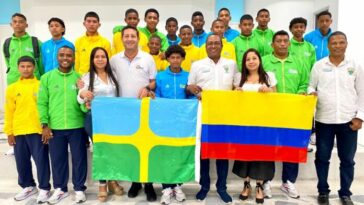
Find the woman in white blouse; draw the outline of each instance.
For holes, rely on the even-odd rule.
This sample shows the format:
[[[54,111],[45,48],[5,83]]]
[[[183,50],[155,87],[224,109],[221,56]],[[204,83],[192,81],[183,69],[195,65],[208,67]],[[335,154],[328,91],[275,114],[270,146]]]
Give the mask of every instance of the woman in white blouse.
[[[86,114],[85,121],[85,129],[88,135],[92,138],[92,119],[91,115],[90,106],[92,101],[95,96],[112,97],[117,97],[119,92],[118,89],[118,84],[116,79],[112,72],[109,62],[108,54],[105,49],[100,47],[97,47],[92,50],[90,58],[90,66],[89,73],[86,73],[82,78],[83,83],[84,81],[84,86],[79,92],[78,100],[80,104],[84,104],[88,110]],[[99,180],[99,191],[98,198],[100,202],[106,202],[108,194],[106,185],[108,185],[109,191],[117,195],[122,195],[124,189],[115,181],[109,181],[106,184],[106,180]]]
[[[275,92],[277,82],[274,73],[269,72],[265,72],[263,68],[262,63],[261,57],[258,51],[254,49],[248,49],[244,54],[242,62],[242,67],[241,80],[238,88],[235,89],[244,91],[267,92]],[[244,188],[240,195],[239,194],[239,199],[244,200],[248,199],[251,191],[250,179],[256,179],[256,203],[264,203],[263,186],[263,182],[266,180],[271,180],[274,175],[274,162],[252,161],[235,161],[233,168],[233,173],[240,177],[244,178]]]

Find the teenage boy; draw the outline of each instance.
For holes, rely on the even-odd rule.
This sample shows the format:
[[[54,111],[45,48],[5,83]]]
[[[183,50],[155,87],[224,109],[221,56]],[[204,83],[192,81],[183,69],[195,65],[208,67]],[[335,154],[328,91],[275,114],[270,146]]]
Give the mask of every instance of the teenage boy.
[[[85,183],[87,175],[87,152],[86,143],[87,137],[85,133],[83,125],[84,115],[77,101],[77,96],[78,92],[76,84],[81,75],[73,70],[74,56],[74,52],[71,47],[63,46],[58,51],[58,59],[59,67],[45,74],[41,79],[41,83],[39,91],[38,104],[38,109],[42,126],[42,135],[44,139],[49,140],[49,150],[51,161],[54,192],[47,202],[50,204],[56,204],[69,195],[67,186],[69,177],[68,150],[70,146],[72,161],[72,181],[74,186],[76,203],[80,203],[86,201],[86,197],[84,192],[86,189]]]
[[[59,18],[53,17],[48,21],[48,25],[50,33],[51,33],[52,37],[51,39],[43,43],[41,48],[42,52],[42,60],[45,72],[55,69],[58,67],[57,53],[59,48],[65,45],[74,49],[74,45],[63,37],[65,33],[65,25],[63,20]]]
[[[152,8],[148,9],[147,9],[145,13],[145,18],[144,18],[146,25],[145,27],[139,29],[140,31],[146,35],[148,39],[153,35],[156,35],[160,37],[161,39],[161,50],[162,52],[166,51],[169,45],[168,46],[168,41],[165,35],[159,31],[157,29],[157,25],[159,22],[159,13],[156,9]]]
[[[7,67],[7,84],[9,85],[15,82],[19,79],[20,75],[18,68],[17,62],[20,57],[25,55],[33,57],[36,61],[36,65],[34,71],[34,75],[38,80],[44,72],[41,60],[41,52],[40,54],[41,42],[37,38],[29,35],[26,31],[26,29],[28,26],[26,17],[22,14],[16,13],[12,15],[10,26],[11,26],[13,30],[13,35],[4,42],[3,47],[4,54],[5,58],[5,62]]]
[[[197,11],[192,14],[191,23],[192,26],[194,30],[193,31],[193,36],[192,41],[195,46],[199,48],[206,43],[206,42],[208,35],[204,30],[203,28],[205,23],[204,17],[202,13],[203,12]]]
[[[177,36],[178,26],[178,22],[176,18],[172,17],[171,17],[166,20],[166,24],[165,28],[167,32],[167,37],[166,35],[168,42],[169,46],[174,45],[178,45],[180,43],[181,39]]]
[[[85,35],[78,38],[75,43],[75,50],[76,48],[75,57],[75,69],[79,74],[83,75],[89,71],[90,63],[90,55],[93,48],[98,47],[102,47],[107,51],[109,56],[111,56],[111,49],[110,42],[105,38],[98,34],[98,28],[101,26],[100,19],[97,13],[91,11],[86,13],[83,24],[86,29]]]
[[[316,61],[316,55],[314,46],[310,43],[305,40],[304,40],[303,36],[305,32],[307,24],[307,20],[301,17],[296,18],[292,19],[289,25],[290,32],[291,32],[293,36],[290,41],[289,52],[290,54],[295,55],[299,58],[302,59],[303,62],[309,70],[308,72],[310,73],[312,67]]]
[[[120,25],[113,27],[113,37],[112,54],[114,55],[124,50],[126,50],[122,41],[121,30],[126,26]],[[125,16],[124,20],[127,26],[132,26],[139,29],[137,26],[140,21],[138,11],[132,8],[130,8],[125,11]],[[146,52],[149,52],[148,48],[147,43],[148,45],[148,39],[144,33],[139,32],[140,37],[139,44],[139,48]]]
[[[180,39],[181,37],[181,42],[179,45],[185,50],[186,54],[183,61],[181,66],[183,70],[189,72],[191,67],[192,63],[198,60],[199,60],[200,53],[200,49],[195,46],[192,42],[193,33],[192,32],[192,28],[188,25],[184,25],[180,28],[179,35]]]
[[[231,28],[229,25],[230,20],[231,22],[231,17],[229,9],[225,8],[221,8],[218,13],[218,19],[222,20],[225,24],[225,31],[224,36],[228,42],[230,42],[235,38],[240,35],[239,31],[236,30]]]
[[[211,33],[216,35],[220,36],[220,39],[222,39],[222,44],[223,44],[221,52],[221,57],[228,59],[234,60],[234,62],[236,58],[235,49],[234,45],[226,40],[224,37],[225,28],[225,24],[222,20],[218,19],[217,19],[213,21],[211,27]],[[200,59],[207,57],[206,44],[200,48]]]
[[[263,62],[263,68],[267,71],[273,72],[277,79],[277,93],[305,94],[308,86],[309,76],[308,70],[305,66],[300,59],[288,52],[288,48],[290,43],[289,38],[289,34],[285,31],[282,30],[275,33],[273,37],[272,45],[273,49],[273,53],[269,55],[264,56],[262,60]],[[295,163],[283,162],[282,177],[282,181],[281,190],[286,193],[289,197],[294,198],[298,198],[300,197],[295,185],[296,180],[298,176],[299,164]],[[264,193],[266,198],[271,198],[271,192],[270,181],[264,183]]]
[[[321,11],[317,16],[317,26],[318,28],[313,31],[312,31],[304,36],[304,39],[313,44],[316,50],[316,57],[317,61],[329,55],[328,44],[328,39],[332,32],[331,28],[330,27],[332,23],[332,14],[328,11]]]
[[[161,44],[161,40],[159,36],[151,36],[148,43],[149,52],[152,56],[155,62],[157,71],[161,71],[165,70],[168,66],[170,64],[166,60],[161,58],[160,52]]]
[[[259,43],[258,39],[253,32],[254,23],[253,22],[253,18],[250,14],[245,14],[240,18],[240,22],[239,27],[241,30],[241,34],[232,41],[232,43],[235,47],[236,57],[236,61],[238,66],[238,70],[241,71],[242,67],[242,59],[245,52],[247,50],[250,48],[254,48],[258,50],[261,55],[262,55],[263,50],[262,48],[262,44]]]
[[[254,30],[253,32],[256,37],[258,40],[262,45],[262,50],[260,53],[262,56],[271,54],[273,50],[272,49],[271,45],[273,34],[274,36],[274,32],[273,30],[268,28],[268,24],[270,21],[270,11],[264,8],[260,9],[257,13],[256,20],[258,24],[258,25]]]
[[[31,158],[32,157],[36,166],[40,192],[37,198],[37,203],[43,203],[47,201],[49,197],[50,183],[49,184],[50,172],[48,152],[48,140],[41,137],[41,126],[39,120],[39,115],[37,109],[37,96],[39,88],[39,82],[34,76],[35,62],[33,58],[29,56],[23,56],[18,59],[18,68],[20,75],[20,79],[16,82],[8,86],[6,92],[5,115],[5,120],[4,131],[7,136],[9,145],[14,147],[16,165],[18,173],[18,184],[22,187],[22,191],[15,195],[14,199],[17,201],[23,200],[38,192],[33,176]]]

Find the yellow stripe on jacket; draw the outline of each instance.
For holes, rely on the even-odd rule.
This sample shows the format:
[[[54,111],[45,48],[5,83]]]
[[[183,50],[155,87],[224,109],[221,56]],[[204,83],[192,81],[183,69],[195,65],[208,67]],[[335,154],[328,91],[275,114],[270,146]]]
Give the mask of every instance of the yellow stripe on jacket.
[[[16,82],[12,84],[8,87],[6,91],[5,114],[5,119],[4,132],[8,135],[22,135],[36,133],[41,133],[41,128],[37,106],[37,99],[40,82],[35,78],[31,79],[20,79]]]

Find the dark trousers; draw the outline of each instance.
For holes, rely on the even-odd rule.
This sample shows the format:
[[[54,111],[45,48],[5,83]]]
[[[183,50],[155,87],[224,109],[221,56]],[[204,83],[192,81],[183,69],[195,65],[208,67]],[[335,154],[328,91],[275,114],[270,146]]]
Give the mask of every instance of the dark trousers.
[[[53,179],[53,184],[54,188],[61,188],[62,191],[67,192],[68,190],[67,185],[69,177],[68,150],[68,144],[70,147],[72,159],[72,180],[74,187],[74,191],[82,191],[86,190],[85,182],[87,175],[87,155],[86,142],[87,136],[83,133],[85,133],[83,128],[78,129],[58,130],[52,130],[53,134],[53,138],[49,142],[49,147],[51,160]]]
[[[300,164],[296,163],[283,162],[282,175],[282,181],[283,183],[287,183],[288,180],[293,183],[295,183],[298,176],[299,166],[299,165]]]
[[[327,124],[321,123],[316,121],[316,144],[317,150],[315,156],[315,162],[316,170],[318,178],[318,182],[317,186],[319,194],[328,194],[330,191],[328,181],[327,183],[328,177],[329,167],[332,150],[333,149],[335,136],[337,141],[337,148],[338,154],[340,161],[340,183],[341,187],[338,192],[340,197],[353,195],[350,191],[350,187],[352,183],[354,176],[354,164],[355,166],[354,157],[356,152],[357,146],[357,139],[358,131],[353,131],[350,127],[350,123],[340,124]]]
[[[14,151],[16,163],[18,174],[18,184],[23,188],[31,186],[36,186],[33,176],[32,171],[31,157],[32,157],[36,165],[39,188],[45,190],[50,190],[51,187],[49,182],[50,178],[49,156],[48,153],[48,146],[42,143],[40,134],[30,134],[26,135],[19,135],[15,137],[16,144],[14,146]]]
[[[227,160],[216,160],[216,165],[217,177],[216,187],[218,192],[221,191],[226,191],[227,187],[226,186],[226,181],[228,173],[229,161]],[[210,175],[209,177],[210,160],[208,159],[201,159],[200,162],[201,162],[200,177],[200,182],[201,188],[205,190],[209,190],[210,188]]]

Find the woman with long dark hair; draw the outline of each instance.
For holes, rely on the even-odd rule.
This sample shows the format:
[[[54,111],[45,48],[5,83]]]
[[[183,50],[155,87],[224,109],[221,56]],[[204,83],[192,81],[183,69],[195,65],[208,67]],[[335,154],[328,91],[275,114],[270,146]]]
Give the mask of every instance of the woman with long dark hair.
[[[242,62],[242,67],[241,80],[239,86],[237,90],[245,91],[266,92],[275,92],[277,82],[273,73],[269,72],[265,72],[263,68],[262,63],[261,57],[258,51],[254,49],[248,49],[244,54]],[[274,174],[274,162],[253,161],[249,162],[245,161],[235,161],[233,168],[233,173],[240,177],[244,178],[244,188],[239,196],[239,200],[244,200],[248,199],[251,191],[250,179],[256,179],[256,203],[264,203],[263,186],[263,181],[272,179]]]
[[[96,47],[91,51],[90,62],[90,66],[89,73],[87,73],[81,78],[84,83],[84,87],[79,91],[78,99],[79,103],[84,104],[88,110],[86,114],[85,121],[85,129],[88,135],[92,138],[92,117],[90,107],[92,101],[95,96],[112,97],[117,97],[119,92],[118,84],[116,79],[112,72],[109,62],[108,54],[105,49],[100,47]],[[98,198],[100,202],[106,202],[108,194],[107,189],[116,195],[122,195],[124,189],[115,181],[109,181],[106,184],[106,180],[99,180],[99,189]]]

